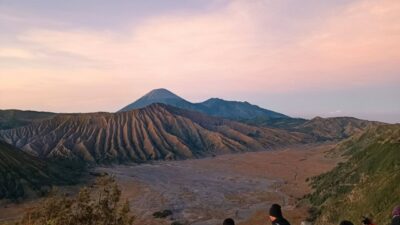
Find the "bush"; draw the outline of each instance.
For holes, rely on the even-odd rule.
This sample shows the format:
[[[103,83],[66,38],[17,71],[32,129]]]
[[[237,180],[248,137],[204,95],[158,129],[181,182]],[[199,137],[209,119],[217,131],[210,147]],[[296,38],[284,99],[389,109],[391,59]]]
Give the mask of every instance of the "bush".
[[[165,218],[173,214],[171,210],[163,210],[165,211],[160,211],[153,213],[153,217],[156,218]]]
[[[175,221],[170,224],[172,225],[184,225],[184,224],[177,221]]]
[[[133,224],[133,218],[130,214],[129,204],[126,200],[124,203],[120,203],[121,192],[114,179],[110,177],[102,177],[97,180],[95,185],[99,190],[92,194],[87,187],[81,189],[77,197],[69,197],[56,194],[51,197],[40,206],[27,213],[20,222],[16,223],[19,225],[129,225]]]

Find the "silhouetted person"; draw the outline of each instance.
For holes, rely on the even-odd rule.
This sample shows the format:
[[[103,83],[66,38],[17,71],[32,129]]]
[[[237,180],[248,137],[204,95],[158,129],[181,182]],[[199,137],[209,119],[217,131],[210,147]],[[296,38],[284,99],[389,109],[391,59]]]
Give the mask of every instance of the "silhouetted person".
[[[277,204],[273,204],[270,209],[269,212],[269,216],[271,221],[273,225],[290,225],[290,223],[283,217],[281,209],[281,206]]]
[[[400,225],[400,205],[398,206],[397,206],[393,209],[392,214],[392,220],[391,225]]]
[[[351,222],[346,220],[344,220],[340,222],[340,225],[355,225]]]
[[[233,219],[229,218],[228,218],[223,221],[223,225],[235,225],[235,223]]]
[[[392,220],[391,225],[400,225],[400,216],[399,216],[392,218]]]

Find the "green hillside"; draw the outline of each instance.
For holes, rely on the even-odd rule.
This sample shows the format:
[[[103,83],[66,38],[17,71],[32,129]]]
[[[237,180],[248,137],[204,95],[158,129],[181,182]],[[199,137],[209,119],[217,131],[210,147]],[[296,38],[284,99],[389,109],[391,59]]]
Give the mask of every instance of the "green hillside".
[[[75,172],[70,168],[52,163],[48,163],[29,155],[3,142],[0,142],[0,199],[6,198],[9,199],[16,199],[34,194],[35,195],[41,195],[47,192],[52,185],[59,185],[72,184],[76,183],[80,170],[75,170]]]
[[[361,216],[368,214],[372,215],[377,224],[388,224],[390,220],[390,213],[394,206],[400,204],[400,124],[395,125],[384,125],[372,127],[361,134],[346,140],[335,149],[333,153],[340,153],[348,159],[345,163],[341,163],[334,169],[327,173],[312,179],[312,184],[314,191],[308,198],[317,209],[318,214],[316,224],[336,224],[343,219],[348,219],[352,221],[356,224],[361,222]]]

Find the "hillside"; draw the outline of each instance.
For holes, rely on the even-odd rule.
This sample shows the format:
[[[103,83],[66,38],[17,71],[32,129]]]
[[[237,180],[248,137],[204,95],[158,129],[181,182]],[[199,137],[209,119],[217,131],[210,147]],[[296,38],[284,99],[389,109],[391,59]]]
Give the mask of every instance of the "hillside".
[[[0,144],[0,199],[6,198],[15,199],[33,194],[42,195],[53,185],[62,184],[71,184],[75,183],[79,172],[77,171],[73,172],[69,169],[52,163],[48,163],[29,155],[14,147],[1,141]]]
[[[214,117],[161,104],[154,104],[141,109],[118,113],[98,113],[58,115],[52,119],[15,129],[0,131],[0,139],[42,158],[82,159],[88,162],[102,163],[132,161],[141,162],[150,160],[179,159],[194,158],[226,153],[263,150],[311,141],[303,134],[287,132],[283,130],[251,126],[241,123]]]
[[[237,120],[251,125],[259,126],[270,127],[288,130],[294,130],[294,128],[299,126],[305,123],[310,120],[299,118],[294,118],[290,117],[284,118],[272,118],[261,116],[260,116],[250,119],[243,119]]]
[[[371,121],[363,120],[351,117],[334,117],[328,118],[316,117],[313,119],[305,122],[299,125],[293,127],[288,129],[295,131],[309,134],[316,138],[320,141],[335,140],[335,141],[342,140],[348,138],[353,135],[359,133],[372,126],[383,124],[383,123]]]
[[[363,120],[351,117],[332,117],[328,118],[316,117],[310,120],[303,119],[299,118],[276,118],[274,119],[259,117],[249,120],[243,120],[241,121],[252,125],[270,127],[283,129],[289,131],[302,133],[309,136],[313,137],[316,141],[320,142],[329,141],[339,141],[348,138],[353,135],[361,132],[367,129],[371,126],[382,125],[383,123],[379,122]]]
[[[45,112],[30,111],[14,110],[0,110],[0,129],[9,129],[27,125],[33,122],[35,122],[44,120],[49,119],[55,116],[56,115],[55,113]]]
[[[320,176],[313,178],[312,185],[315,191],[308,198],[314,206],[318,208],[320,214],[317,219],[317,224],[338,224],[338,220],[349,219],[355,222],[360,221],[361,215],[372,214],[379,225],[388,222],[390,213],[394,206],[400,203],[400,190],[398,186],[400,178],[400,124],[396,125],[382,125],[372,127],[364,132],[349,139],[340,144],[332,153],[340,153],[349,160],[339,164],[336,168],[329,172]]]
[[[208,115],[238,120],[251,119],[259,117],[270,119],[283,118],[290,118],[283,114],[268,110],[255,105],[253,105],[247,102],[229,101],[217,98],[212,98],[200,103],[192,103],[165,89],[154,89],[134,102],[122,108],[119,112],[123,112],[135,109],[139,109],[155,103],[161,103],[180,108],[200,112]]]

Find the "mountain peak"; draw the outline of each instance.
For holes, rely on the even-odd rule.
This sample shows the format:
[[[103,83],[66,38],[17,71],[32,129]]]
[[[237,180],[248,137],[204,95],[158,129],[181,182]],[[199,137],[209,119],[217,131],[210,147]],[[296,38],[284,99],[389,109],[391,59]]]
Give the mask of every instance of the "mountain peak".
[[[183,99],[172,92],[164,88],[157,88],[159,89],[154,89],[143,96],[142,98],[155,99],[159,99],[172,98]]]
[[[216,103],[226,101],[220,98],[217,98],[213,97],[215,98],[210,98],[203,102],[202,101],[203,104],[210,103]]]
[[[169,105],[178,106],[182,106],[190,104],[189,102],[170,91],[164,88],[159,88],[151,91],[146,94],[145,95],[134,102],[123,108],[118,112],[129,111],[135,109],[141,108],[145,107],[154,103],[161,103]]]

